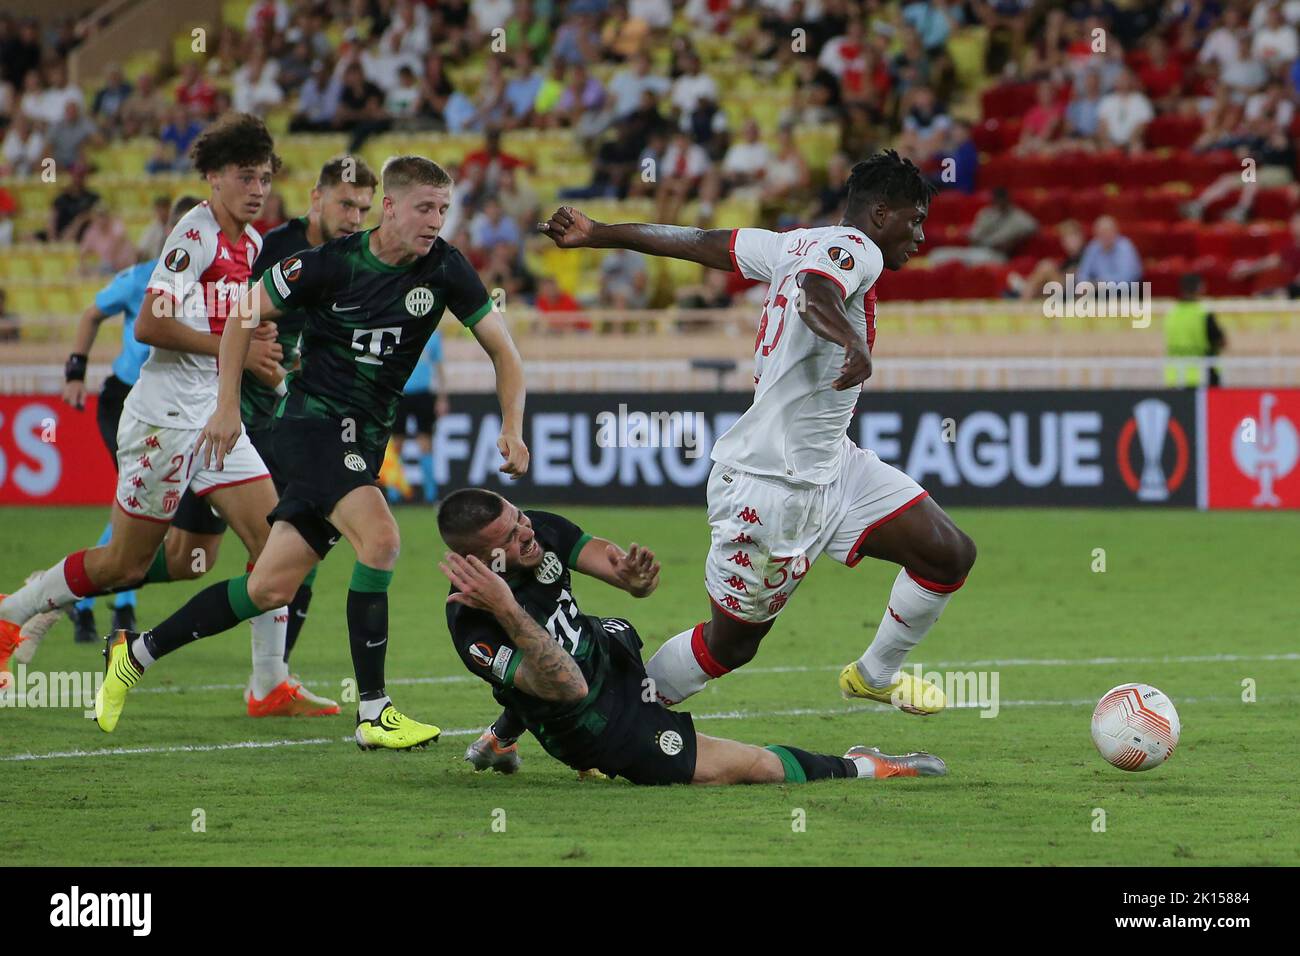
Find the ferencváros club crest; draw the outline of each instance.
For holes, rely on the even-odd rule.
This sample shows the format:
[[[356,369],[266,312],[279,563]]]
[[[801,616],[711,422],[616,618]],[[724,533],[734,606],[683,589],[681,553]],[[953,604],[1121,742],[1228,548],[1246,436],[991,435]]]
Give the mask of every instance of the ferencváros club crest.
[[[559,580],[563,573],[563,564],[554,552],[546,551],[541,563],[535,571],[535,577],[541,584],[550,584]]]
[[[434,303],[433,291],[426,287],[417,287],[410,290],[405,297],[405,306],[409,314],[418,318],[426,315],[432,310]]]

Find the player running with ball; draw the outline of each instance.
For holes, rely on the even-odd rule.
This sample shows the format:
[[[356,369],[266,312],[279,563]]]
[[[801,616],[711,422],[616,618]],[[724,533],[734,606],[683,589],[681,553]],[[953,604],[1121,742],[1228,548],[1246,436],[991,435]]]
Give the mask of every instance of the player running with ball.
[[[404,386],[430,335],[448,308],[472,332],[494,364],[503,422],[498,448],[505,460],[500,470],[515,477],[526,472],[529,455],[521,436],[524,401],[523,366],[504,322],[466,258],[438,236],[451,200],[452,180],[438,164],[414,155],[389,159],[382,171],[382,224],[289,256],[270,269],[240,303],[252,320],[227,323],[220,347],[220,384],[216,410],[204,428],[195,458],[220,469],[241,440],[240,405],[241,365],[260,322],[293,309],[305,314],[300,368],[288,377],[288,393],[276,410],[271,437],[273,453],[286,481],[285,492],[267,520],[273,523],[266,549],[250,574],[207,588],[163,623],[142,635],[120,631],[112,641],[110,667],[96,701],[97,722],[105,732],[115,728],[129,690],[160,657],[290,600],[306,578],[342,536],[357,554],[345,612],[359,696],[356,741],[364,749],[410,749],[437,739],[440,729],[400,714],[386,694],[384,667],[388,638],[388,589],[399,552],[399,531],[376,480]]]
[[[933,714],[947,706],[942,689],[900,669],[909,651],[929,632],[975,562],[975,545],[913,479],[852,443],[846,434],[862,384],[870,375],[876,313],[875,283],[884,268],[899,270],[924,240],[923,226],[934,191],[915,165],[890,150],[855,165],[848,179],[845,215],[840,225],[776,233],[761,229],[711,230],[654,224],[603,224],[565,206],[537,228],[561,247],[619,248],[691,261],[769,283],[755,346],[755,396],[749,409],[715,444],[707,491],[711,544],[706,563],[706,586],[712,602],[712,617],[666,641],[646,666],[664,703],[684,701],[715,679],[748,662],[814,561],[824,553],[852,568],[867,556],[902,565],[874,639],[861,658],[843,668],[838,682],[843,695],[890,703],[911,714]]]
[[[876,778],[945,775],[944,761],[930,754],[885,755],[875,748],[856,746],[840,757],[784,746],[760,747],[696,733],[690,713],[668,710],[658,704],[641,660],[642,641],[629,621],[582,614],[573,593],[571,573],[576,570],[639,597],[646,597],[658,587],[659,567],[652,552],[633,544],[627,553],[606,539],[595,538],[558,514],[520,510],[498,494],[482,489],[464,489],[448,496],[438,512],[439,531],[452,551],[439,566],[453,584],[447,603],[448,629],[466,668],[489,684],[506,711],[466,755],[477,768],[513,772],[520,764],[514,739],[528,729],[550,755],[579,771],[595,768],[638,784],[692,783],[705,785],[798,782],[832,778]]]

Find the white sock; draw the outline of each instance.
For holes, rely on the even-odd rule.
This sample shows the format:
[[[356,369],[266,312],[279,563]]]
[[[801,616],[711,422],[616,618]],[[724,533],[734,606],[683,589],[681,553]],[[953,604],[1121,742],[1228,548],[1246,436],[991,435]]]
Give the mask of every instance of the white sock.
[[[65,558],[55,565],[39,574],[28,583],[0,602],[0,619],[21,626],[34,616],[43,611],[58,609],[75,603],[80,597],[72,592],[68,585],[64,571]]]
[[[284,660],[288,614],[288,607],[280,607],[263,613],[251,619],[253,676],[252,681],[252,694],[259,699],[263,699],[276,687],[288,679],[288,667]]]
[[[721,676],[727,672],[714,662],[703,645],[702,623],[671,638],[661,646],[646,664],[647,675],[654,681],[655,693],[665,706],[677,704],[699,692],[713,676]],[[704,667],[705,662],[718,673],[711,675]],[[703,663],[698,655],[701,650],[705,656]]]
[[[905,569],[901,569],[892,588],[887,609],[870,646],[857,662],[859,672],[872,687],[879,688],[887,687],[895,681],[907,655],[920,641],[937,621],[953,592],[939,593],[917,583]]]
[[[139,665],[142,672],[155,662],[155,658],[149,652],[142,635],[135,638],[129,646],[130,655]]]
[[[360,720],[365,721],[372,721],[378,719],[384,708],[391,704],[391,699],[385,696],[375,700],[360,700],[358,703],[358,715]]]
[[[857,769],[857,778],[875,778],[875,763],[865,756],[847,757],[854,764]]]

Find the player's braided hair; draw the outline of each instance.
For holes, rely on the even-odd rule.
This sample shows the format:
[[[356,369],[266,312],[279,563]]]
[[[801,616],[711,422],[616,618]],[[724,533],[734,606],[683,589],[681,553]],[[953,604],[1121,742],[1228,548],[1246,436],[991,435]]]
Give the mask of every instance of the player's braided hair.
[[[440,505],[437,517],[439,532],[448,545],[454,548],[476,534],[502,514],[505,501],[500,495],[484,489],[466,488],[452,493],[446,497]]]
[[[871,203],[884,202],[892,208],[910,204],[928,205],[938,188],[923,176],[920,169],[909,159],[902,157],[893,149],[886,149],[854,165],[847,180],[846,213],[851,216],[858,214]]]
[[[232,112],[224,115],[213,122],[194,140],[189,154],[192,165],[201,175],[217,171],[230,165],[253,166],[270,161],[273,173],[280,171],[281,159],[274,153],[274,141],[262,120],[252,114]]]

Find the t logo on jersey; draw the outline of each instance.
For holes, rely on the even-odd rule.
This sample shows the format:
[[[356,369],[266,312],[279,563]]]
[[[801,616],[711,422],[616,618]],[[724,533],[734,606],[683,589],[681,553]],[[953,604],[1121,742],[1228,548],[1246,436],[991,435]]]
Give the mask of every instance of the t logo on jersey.
[[[362,353],[356,360],[361,364],[383,365],[381,356],[390,354],[395,346],[400,342],[401,328],[397,327],[372,329],[357,329],[353,331],[352,349]]]
[[[843,271],[851,271],[854,266],[854,260],[851,254],[846,250],[837,246],[832,246],[827,251],[827,255],[830,260],[835,266]]]

